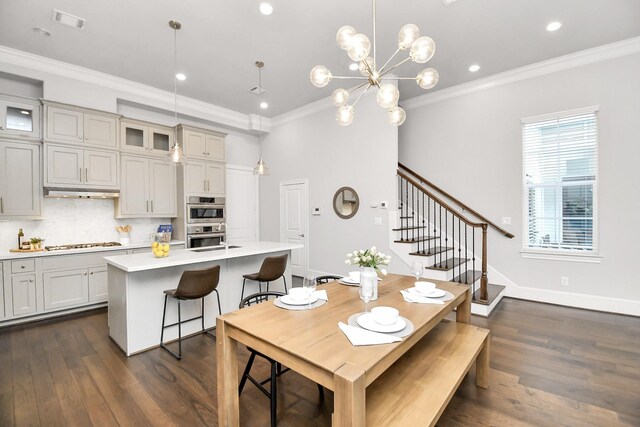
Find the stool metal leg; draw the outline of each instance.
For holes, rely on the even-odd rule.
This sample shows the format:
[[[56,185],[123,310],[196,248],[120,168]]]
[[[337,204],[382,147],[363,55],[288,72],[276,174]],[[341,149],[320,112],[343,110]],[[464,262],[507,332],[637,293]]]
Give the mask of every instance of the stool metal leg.
[[[283,278],[285,293],[288,293],[287,288],[286,279],[284,275],[281,277]]]
[[[167,301],[167,295],[165,295],[165,301],[163,315],[163,321],[161,335],[160,346],[167,351],[178,360],[181,360],[182,355],[181,346],[181,318],[180,303],[180,299],[177,299],[178,303],[178,333],[179,331],[178,342],[179,352],[177,354],[164,344],[163,337],[165,326],[165,321]],[[169,326],[175,326],[175,324],[170,324]]]
[[[182,354],[181,347],[181,323],[182,325],[181,316],[181,302],[179,298],[178,301],[178,330],[179,334],[178,341],[179,352],[178,355],[178,359],[181,359]]]
[[[162,347],[163,345],[163,337],[165,326],[165,319],[166,313],[167,301],[168,295],[165,294],[164,306],[163,313],[162,323],[161,334],[160,343]]]
[[[243,283],[241,296],[241,300],[244,299],[244,292],[246,280],[246,278],[243,278]]]

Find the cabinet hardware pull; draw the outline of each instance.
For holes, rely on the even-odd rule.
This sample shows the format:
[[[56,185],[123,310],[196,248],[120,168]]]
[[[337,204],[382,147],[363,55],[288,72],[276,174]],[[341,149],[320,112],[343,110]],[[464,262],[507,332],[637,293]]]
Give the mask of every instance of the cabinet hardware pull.
[[[85,182],[88,182],[88,168],[85,168]]]
[[[85,276],[88,274],[86,272],[82,274]]]
[[[27,267],[25,265],[21,265],[21,269],[25,269]]]
[[[79,176],[80,182],[83,182],[82,175],[82,168],[79,168]]]
[[[1,126],[0,125],[0,130],[4,130],[5,129]]]
[[[29,279],[29,282],[33,283],[34,280],[33,279]]]
[[[149,202],[147,199],[146,204],[146,210],[148,213],[149,209]]]
[[[3,199],[4,198],[0,197],[0,213],[4,213],[3,206]]]
[[[94,274],[93,270],[91,273],[90,271],[90,275],[93,275]]]
[[[151,212],[154,212],[154,209],[153,200],[151,200]]]
[[[82,140],[82,136],[77,137]]]

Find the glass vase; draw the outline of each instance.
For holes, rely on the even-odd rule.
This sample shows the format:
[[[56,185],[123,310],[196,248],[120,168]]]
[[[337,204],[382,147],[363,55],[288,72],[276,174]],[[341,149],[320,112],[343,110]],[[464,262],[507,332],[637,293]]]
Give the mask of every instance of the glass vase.
[[[360,282],[361,287],[366,280],[372,286],[373,290],[373,295],[371,300],[374,301],[378,299],[378,277],[376,272],[374,268],[370,267],[361,267]]]

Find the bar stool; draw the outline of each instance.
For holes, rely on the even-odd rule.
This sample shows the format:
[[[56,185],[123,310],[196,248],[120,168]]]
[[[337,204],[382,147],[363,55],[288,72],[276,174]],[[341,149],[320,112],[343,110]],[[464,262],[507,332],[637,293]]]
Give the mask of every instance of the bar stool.
[[[217,288],[219,282],[220,266],[217,265],[211,268],[200,270],[183,271],[177,289],[164,290],[165,297],[161,333],[160,346],[173,355],[176,359],[180,360],[182,356],[182,350],[181,343],[182,339],[181,328],[181,324],[194,320],[201,319],[202,323],[202,332],[207,334],[215,338],[215,336],[205,331],[204,312],[204,298],[213,292],[217,293],[216,294],[219,312],[221,316],[221,307],[219,294]],[[183,300],[194,300],[201,299],[202,308],[201,315],[185,320],[181,320],[181,307],[180,302]],[[164,329],[178,325],[178,345],[179,349],[177,354],[170,349],[163,342]],[[165,325],[165,320],[168,297],[176,298],[178,305],[178,322],[167,325]]]
[[[266,291],[269,291],[269,282],[276,280],[282,276],[284,283],[285,294],[287,290],[286,280],[284,274],[287,264],[288,254],[284,254],[280,256],[268,257],[264,259],[259,272],[257,273],[243,275],[243,284],[241,296],[243,300],[246,280],[258,281],[259,285],[259,291],[262,292],[261,284],[266,282]]]

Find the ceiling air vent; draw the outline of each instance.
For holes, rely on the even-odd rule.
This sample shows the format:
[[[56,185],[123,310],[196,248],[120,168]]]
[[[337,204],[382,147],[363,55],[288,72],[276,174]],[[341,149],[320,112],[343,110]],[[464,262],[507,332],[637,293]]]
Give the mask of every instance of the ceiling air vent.
[[[254,86],[248,90],[250,92],[256,95],[262,95],[268,92],[268,90],[263,87],[259,86]]]
[[[78,29],[84,28],[86,21],[86,19],[81,18],[59,10],[54,9],[53,11],[52,20],[59,23]]]

